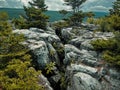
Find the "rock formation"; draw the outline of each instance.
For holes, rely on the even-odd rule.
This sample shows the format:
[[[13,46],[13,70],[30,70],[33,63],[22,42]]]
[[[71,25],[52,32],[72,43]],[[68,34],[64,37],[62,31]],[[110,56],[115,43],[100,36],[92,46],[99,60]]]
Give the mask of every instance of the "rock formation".
[[[54,72],[48,79],[55,90],[63,90],[57,86],[61,83],[60,80],[62,77],[60,73],[61,72],[65,73],[64,74],[65,81],[66,85],[66,90],[120,90],[120,72],[116,69],[112,67],[109,67],[107,63],[104,62],[101,58],[101,54],[95,51],[94,52],[93,46],[89,43],[92,41],[98,39],[106,39],[114,37],[114,34],[111,32],[94,32],[94,30],[99,27],[94,25],[88,24],[82,24],[82,26],[78,27],[73,27],[65,28],[61,30],[61,38],[60,38],[56,35],[54,30],[49,27],[46,31],[41,29],[34,28],[18,30],[15,30],[12,32],[20,34],[24,34],[27,39],[26,40],[23,44],[27,45],[31,53],[33,58],[33,62],[37,63],[36,64],[39,69],[43,69],[47,66],[45,65],[51,63],[49,62],[54,62],[56,63]],[[56,87],[53,86],[56,85]],[[62,37],[62,42],[61,40]]]

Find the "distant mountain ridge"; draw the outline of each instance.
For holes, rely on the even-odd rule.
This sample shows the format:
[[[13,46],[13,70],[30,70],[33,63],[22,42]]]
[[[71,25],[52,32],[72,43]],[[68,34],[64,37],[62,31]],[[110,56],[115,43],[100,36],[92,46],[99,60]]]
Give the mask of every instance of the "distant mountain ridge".
[[[20,15],[25,15],[24,9],[20,9],[10,8],[0,8],[0,13],[2,11],[6,11],[10,17],[10,19],[15,18],[19,18]],[[49,22],[50,21],[51,22],[55,21],[60,20],[63,18],[61,14],[60,15],[58,11],[46,11],[48,12],[44,12],[49,16],[50,16]],[[95,13],[95,17],[98,18],[98,17],[102,17],[109,14],[108,12],[93,12]]]

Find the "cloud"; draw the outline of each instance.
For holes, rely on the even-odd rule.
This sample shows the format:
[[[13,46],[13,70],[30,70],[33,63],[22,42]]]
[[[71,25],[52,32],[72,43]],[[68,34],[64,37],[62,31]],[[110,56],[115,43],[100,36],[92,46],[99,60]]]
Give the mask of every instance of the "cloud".
[[[116,1],[114,0],[87,0],[83,5],[83,6],[82,10],[87,11],[100,11],[102,12],[105,11],[103,12],[107,11],[112,7],[113,3],[112,2]]]
[[[99,11],[104,12],[102,11],[106,12],[112,7],[109,7],[99,6],[96,6],[88,8],[92,11]]]
[[[21,0],[22,3],[27,6],[29,1],[33,1],[31,0]]]
[[[5,8],[21,8],[23,5],[23,3],[19,0],[0,0],[0,7]]]
[[[116,1],[114,0],[87,0],[83,5],[83,7],[81,9],[84,11],[94,11],[92,10],[97,11],[108,11],[110,7],[111,9],[112,5],[112,2]],[[33,1],[31,0],[0,0],[0,7],[7,8],[23,8],[23,5],[28,5],[28,1]],[[60,10],[64,9],[67,10],[71,10],[71,7],[69,6],[64,5],[64,0],[45,0],[46,5],[47,3],[48,9],[49,10]]]
[[[45,0],[47,1],[45,2],[47,5],[49,10],[63,10],[61,9],[69,10],[70,8],[70,6],[68,6],[64,5],[64,1],[62,0],[51,0],[53,1],[49,0]]]

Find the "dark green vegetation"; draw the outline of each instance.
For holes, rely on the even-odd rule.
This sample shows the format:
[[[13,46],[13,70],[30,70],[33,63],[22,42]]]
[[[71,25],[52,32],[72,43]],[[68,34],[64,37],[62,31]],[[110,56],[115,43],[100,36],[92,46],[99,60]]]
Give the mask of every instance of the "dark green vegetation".
[[[113,9],[110,9],[110,14],[112,15],[116,14],[120,16],[120,0],[116,0],[113,4]]]
[[[73,11],[71,16],[69,17],[68,21],[70,25],[77,25],[82,22],[85,17],[84,13],[80,10],[81,8],[80,9],[81,5],[87,0],[63,0],[67,3],[64,4],[71,6]]]
[[[115,38],[110,39],[106,40],[102,39],[94,41],[91,42],[91,44],[95,47],[93,48],[99,52],[102,52],[104,54],[102,56],[103,60],[104,60],[109,63],[111,64],[109,65],[120,66],[120,32],[117,32],[116,36],[115,37]]]
[[[21,14],[23,16],[25,16],[25,12],[24,9],[20,9],[10,8],[0,8],[0,12],[6,11],[8,13],[9,17],[9,19],[13,20],[11,19],[15,18],[20,18]],[[49,22],[52,22],[57,21],[63,19],[64,19],[62,14],[59,13],[59,11],[53,11],[47,10],[49,11],[44,12],[48,17],[49,15]],[[108,15],[108,12],[92,12],[96,15],[94,16],[95,18],[104,17],[106,15]],[[69,14],[65,15],[65,18],[69,17],[71,14],[72,13],[67,13]],[[86,21],[86,20],[87,19],[83,20]]]
[[[11,25],[6,21],[9,19],[8,15],[4,12],[0,14],[0,89],[7,90],[43,90],[42,86],[38,85],[39,81],[37,77],[40,73],[41,72],[35,70],[32,66],[31,61],[31,57],[28,53],[29,51],[27,47],[20,43],[25,40],[23,35],[17,35],[13,33],[12,34],[12,29]],[[118,0],[114,3],[113,8],[114,9],[110,10],[110,15],[106,17],[99,19],[95,19],[93,18],[94,14],[92,12],[84,13],[78,8],[78,7],[82,5],[86,0],[81,0],[81,2],[74,2],[77,0],[64,0],[68,3],[66,4],[72,6],[73,10],[74,11],[70,17],[66,18],[64,22],[59,22],[54,24],[54,28],[55,27],[59,37],[61,36],[61,34],[60,30],[65,27],[74,26],[79,26],[85,17],[90,17],[91,20],[88,21],[91,23],[100,25],[99,31],[105,32],[112,31],[116,34],[115,38],[112,38],[108,40],[102,40],[104,39],[94,41],[90,43],[94,46],[95,51],[102,52],[103,54],[102,56],[104,60],[112,65],[115,65],[120,66],[120,12],[117,12],[120,10],[119,8],[120,0]],[[22,16],[21,15],[19,19],[14,19],[13,22],[15,24],[16,28],[27,28],[34,27],[41,28],[45,30],[47,24],[48,18],[49,17],[45,15],[45,11],[47,10],[47,6],[44,4],[44,0],[34,0],[33,4],[30,1],[30,7],[24,7],[26,16]],[[54,48],[58,50],[57,51],[59,55],[63,60],[64,54],[64,48],[58,48],[56,43],[53,43]],[[46,69],[47,74],[51,74],[55,65],[54,61],[52,64],[52,62],[47,65]],[[66,88],[65,77],[63,73],[61,80],[61,87]],[[67,13],[67,11],[62,10],[64,11],[60,12],[63,16],[64,18]],[[52,58],[53,52],[51,50],[50,54]],[[34,7],[36,6],[37,8]]]
[[[20,16],[22,17],[18,19],[14,19],[13,22],[15,26],[15,27],[20,28],[26,28],[35,27],[43,29],[46,29],[47,22],[49,18],[48,16],[43,13],[44,12],[47,10],[47,6],[44,4],[44,0],[33,0],[33,2],[29,2],[30,6],[31,7],[25,7],[24,5],[24,11],[25,9],[26,16]]]
[[[60,10],[59,13],[62,14],[63,19],[65,19],[65,17],[69,12],[65,10]]]
[[[100,19],[98,21],[100,25],[100,29],[98,30],[106,32],[107,30],[107,32],[109,31],[113,31],[115,33],[115,37],[107,40],[100,40],[92,41],[91,44],[95,47],[93,48],[99,52],[102,52],[103,54],[102,56],[104,60],[110,63],[111,65],[120,66],[120,11],[119,13],[120,6],[119,8],[120,4],[120,0],[116,0],[118,1],[114,2],[113,9],[110,10],[110,16]]]
[[[10,23],[7,22],[8,15],[4,12],[5,13],[0,13],[0,89],[5,90],[37,90],[43,90],[43,87],[38,84],[39,81],[38,76],[38,75],[42,74],[40,72],[35,70],[32,66],[31,61],[31,57],[28,53],[29,50],[28,50],[26,46],[21,43],[22,42],[24,41],[24,36],[22,35],[17,35],[13,33],[12,32],[12,28],[10,24]]]
[[[81,5],[87,0],[63,0],[67,3],[64,4],[71,6],[73,10],[73,13],[75,13],[79,12],[81,8],[80,9]]]

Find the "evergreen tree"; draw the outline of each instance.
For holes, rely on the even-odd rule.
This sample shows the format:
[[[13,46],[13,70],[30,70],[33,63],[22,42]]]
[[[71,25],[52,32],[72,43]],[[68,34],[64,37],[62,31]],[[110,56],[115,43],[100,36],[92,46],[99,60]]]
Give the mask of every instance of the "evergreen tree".
[[[116,0],[113,4],[113,9],[110,9],[110,14],[113,15],[111,14],[116,14],[120,16],[120,0]]]
[[[70,25],[72,25],[76,26],[80,24],[83,20],[83,19],[85,16],[85,15],[82,11],[78,11],[80,12],[75,13],[71,16],[70,17],[69,21],[70,19]]]
[[[40,75],[40,72],[38,72],[33,68],[32,68],[30,56],[28,53],[28,50],[26,46],[21,43],[24,41],[24,37],[23,35],[19,35],[14,33],[12,33],[12,28],[10,24],[7,20],[6,18],[8,15],[1,13],[0,12],[0,16],[5,18],[1,19],[3,20],[0,20],[0,89],[3,90],[43,90],[41,85],[39,84],[38,75]]]
[[[85,13],[87,17],[92,18],[96,15],[92,12],[88,12],[86,13]]]
[[[59,13],[62,14],[63,19],[65,19],[65,17],[68,13],[68,11],[64,10],[60,10]]]
[[[48,7],[46,6],[45,1],[46,0],[33,0],[33,2],[29,2],[30,5],[37,8],[41,9],[42,11],[46,11]]]
[[[44,14],[44,10],[45,12],[47,10],[47,6],[45,5],[44,0],[33,0],[33,2],[28,2],[30,3],[30,7],[25,7],[24,5],[24,9],[26,13],[27,18],[25,19],[27,19],[28,27],[28,28],[31,27],[35,27],[43,29],[46,29],[47,22],[49,18],[49,17]]]
[[[63,0],[67,3],[64,4],[71,6],[73,11],[73,15],[69,17],[71,18],[69,20],[70,24],[71,25],[79,25],[82,21],[85,16],[85,14],[79,9],[83,6],[81,5],[87,0]]]
[[[82,4],[87,0],[63,0],[67,3],[65,4],[71,6],[74,12],[75,13],[79,12]]]

